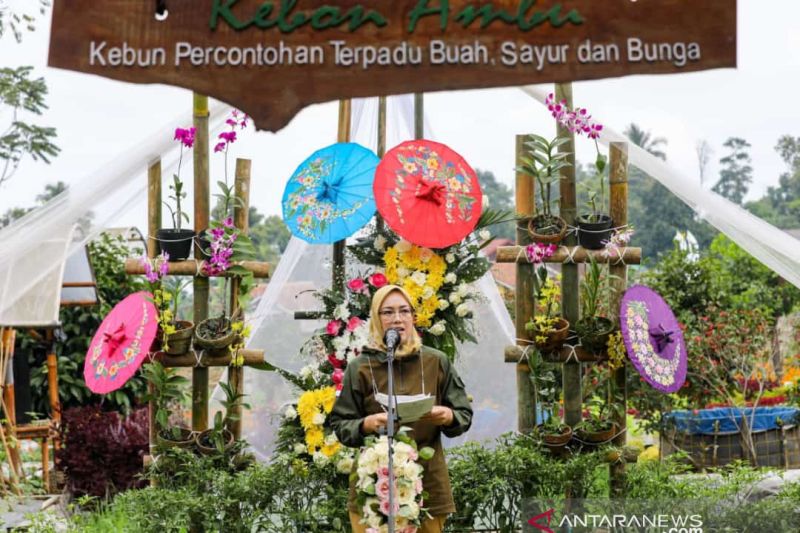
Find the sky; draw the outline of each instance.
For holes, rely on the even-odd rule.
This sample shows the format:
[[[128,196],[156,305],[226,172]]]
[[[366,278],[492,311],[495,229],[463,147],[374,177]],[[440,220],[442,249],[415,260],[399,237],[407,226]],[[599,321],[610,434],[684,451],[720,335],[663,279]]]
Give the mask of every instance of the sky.
[[[748,199],[759,198],[769,185],[775,185],[785,167],[773,148],[782,134],[800,136],[800,103],[796,97],[800,73],[800,3],[795,0],[738,0],[738,68],[659,76],[636,76],[572,84],[575,104],[587,108],[597,121],[620,132],[633,121],[656,136],[666,137],[668,162],[686,176],[700,181],[695,147],[698,140],[705,140],[715,149],[707,171],[706,188],[717,179],[725,139],[736,135],[750,141],[754,181]],[[150,135],[172,135],[157,128],[182,110],[191,111],[192,92],[167,86],[130,84],[48,67],[49,15],[18,45],[8,34],[0,42],[0,66],[34,65],[36,75],[44,77],[49,87],[48,110],[37,122],[57,128],[61,153],[50,165],[26,159],[10,182],[0,187],[0,213],[13,206],[31,206],[46,184],[60,180],[76,185],[100,168],[112,168],[138,140]],[[516,88],[426,94],[427,136],[454,148],[475,168],[492,171],[499,180],[513,187],[514,137],[520,133],[554,134],[554,123],[542,106]],[[280,214],[280,202],[285,184],[296,167],[312,152],[335,141],[337,119],[335,102],[308,107],[279,133],[244,132],[231,155],[253,159],[251,203],[265,214]],[[111,226],[134,225],[145,227],[143,197],[109,222]],[[585,163],[594,160],[594,146],[579,142],[577,158]],[[212,160],[212,181],[222,176],[221,159]],[[0,128],[5,129],[10,116],[0,114]],[[28,5],[18,0],[10,5]],[[140,182],[145,184],[145,167]]]

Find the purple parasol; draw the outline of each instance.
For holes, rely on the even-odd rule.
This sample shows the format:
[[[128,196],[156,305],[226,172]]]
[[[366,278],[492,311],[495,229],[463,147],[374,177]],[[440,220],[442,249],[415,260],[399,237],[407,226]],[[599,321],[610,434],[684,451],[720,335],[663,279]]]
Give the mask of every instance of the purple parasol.
[[[625,292],[620,307],[620,323],[622,335],[628,355],[638,372],[652,386],[663,393],[671,393],[679,390],[685,381],[687,368],[687,355],[683,335],[676,318],[667,304],[658,293],[645,286],[637,285],[630,288]]]

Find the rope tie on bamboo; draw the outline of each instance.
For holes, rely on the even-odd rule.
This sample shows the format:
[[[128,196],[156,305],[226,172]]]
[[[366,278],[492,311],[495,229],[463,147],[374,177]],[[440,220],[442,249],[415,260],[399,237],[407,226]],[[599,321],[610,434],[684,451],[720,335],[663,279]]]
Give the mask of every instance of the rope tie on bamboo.
[[[576,264],[575,255],[579,249],[583,249],[580,245],[573,247],[563,247],[566,251],[567,256],[562,263],[569,263]]]
[[[198,351],[193,349],[193,353],[196,361],[195,367],[199,367],[198,368],[202,366],[202,359],[205,354],[205,349]]]
[[[563,344],[569,349],[569,353],[564,363],[565,364],[572,362],[576,363],[580,363],[576,350],[577,347],[583,347],[579,337],[575,334],[568,336],[567,340],[568,342],[576,339],[578,340],[577,344],[567,343]]]
[[[526,344],[523,349],[519,359],[518,358],[517,364],[521,364],[524,361],[530,363],[529,355],[528,353],[530,349],[535,345],[532,344]],[[517,338],[516,341],[521,341],[530,342],[529,339],[521,339]]]

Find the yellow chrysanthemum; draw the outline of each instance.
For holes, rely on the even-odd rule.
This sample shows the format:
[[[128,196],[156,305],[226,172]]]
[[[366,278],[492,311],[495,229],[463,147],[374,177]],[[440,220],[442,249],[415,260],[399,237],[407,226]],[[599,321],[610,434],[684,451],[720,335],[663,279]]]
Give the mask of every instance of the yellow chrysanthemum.
[[[319,400],[324,412],[329,414],[332,410],[336,399],[336,388],[332,386],[319,390]]]
[[[307,430],[314,427],[313,421],[314,415],[320,412],[319,409],[316,397],[316,391],[307,391],[301,395],[298,401],[297,410],[301,423],[302,427]]]
[[[322,429],[316,426],[307,430],[305,439],[307,448],[309,453],[311,454],[324,444],[324,433]]]
[[[327,457],[331,457],[339,451],[341,447],[340,443],[336,442],[329,445],[323,445],[321,448],[321,452]]]

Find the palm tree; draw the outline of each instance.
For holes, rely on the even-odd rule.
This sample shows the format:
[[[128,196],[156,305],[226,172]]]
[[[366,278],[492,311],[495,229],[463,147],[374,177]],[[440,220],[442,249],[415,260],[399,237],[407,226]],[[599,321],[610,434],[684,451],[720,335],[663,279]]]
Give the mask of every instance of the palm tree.
[[[624,134],[628,137],[631,142],[645,150],[656,157],[666,160],[666,154],[660,147],[667,145],[667,139],[663,137],[652,137],[650,131],[645,131],[634,123],[632,123],[624,130]]]

